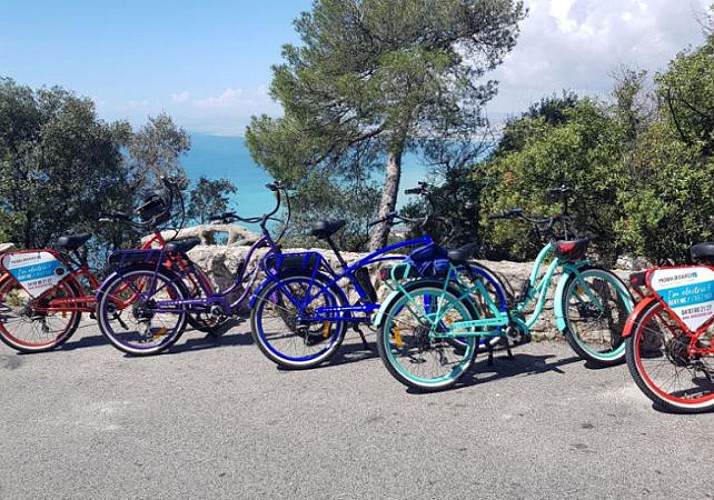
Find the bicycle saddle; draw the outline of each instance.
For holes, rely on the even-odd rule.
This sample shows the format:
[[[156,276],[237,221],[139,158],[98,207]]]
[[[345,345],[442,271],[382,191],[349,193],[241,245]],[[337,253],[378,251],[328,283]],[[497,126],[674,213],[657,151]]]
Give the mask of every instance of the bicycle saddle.
[[[590,241],[587,237],[574,240],[560,240],[553,243],[554,252],[557,257],[563,260],[570,261],[581,259],[585,254]]]
[[[336,232],[346,225],[346,220],[321,220],[312,223],[311,228],[312,226],[311,234],[319,239],[324,239],[329,237]]]
[[[92,238],[92,234],[88,233],[82,233],[74,235],[64,235],[58,238],[56,244],[56,248],[65,250],[69,251],[73,251],[79,248]]]
[[[201,243],[201,239],[193,237],[195,238],[189,238],[185,240],[173,241],[166,244],[164,248],[166,252],[175,253],[185,253]]]
[[[453,262],[457,264],[463,264],[474,254],[478,247],[476,243],[470,243],[456,249],[448,250],[448,259]]]
[[[703,242],[690,246],[690,254],[693,261],[701,261],[705,262],[710,263],[714,262],[714,242]]]

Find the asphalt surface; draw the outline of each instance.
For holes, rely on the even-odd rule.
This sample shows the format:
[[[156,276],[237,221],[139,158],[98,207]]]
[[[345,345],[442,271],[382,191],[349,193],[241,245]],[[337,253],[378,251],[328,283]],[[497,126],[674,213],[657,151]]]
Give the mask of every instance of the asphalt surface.
[[[625,365],[596,371],[585,366],[562,342],[535,343],[518,348],[514,362],[499,357],[491,368],[482,359],[457,389],[435,394],[412,394],[390,376],[374,352],[364,351],[353,333],[332,364],[306,372],[279,371],[252,346],[247,323],[239,324],[219,340],[205,340],[201,333],[189,331],[168,353],[148,358],[128,358],[105,342],[93,325],[87,323],[61,351],[34,355],[18,355],[3,345],[0,349],[0,499],[233,499],[237,498],[382,499],[498,499],[713,498],[714,414],[685,416],[658,412],[633,383]]]

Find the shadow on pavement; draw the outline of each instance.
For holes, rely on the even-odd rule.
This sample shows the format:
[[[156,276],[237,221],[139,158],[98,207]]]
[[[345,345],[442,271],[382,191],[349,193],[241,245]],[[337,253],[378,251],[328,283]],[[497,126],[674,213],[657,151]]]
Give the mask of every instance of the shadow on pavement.
[[[525,353],[514,353],[513,358],[508,358],[505,354],[501,356],[496,355],[492,366],[487,365],[487,355],[481,355],[477,357],[474,364],[466,374],[461,378],[457,384],[445,391],[457,390],[468,387],[511,377],[536,375],[551,372],[566,374],[560,367],[582,361],[580,357],[576,356],[560,359],[554,362],[546,362],[556,355],[536,355]],[[406,391],[411,394],[424,394],[423,392],[410,388]]]

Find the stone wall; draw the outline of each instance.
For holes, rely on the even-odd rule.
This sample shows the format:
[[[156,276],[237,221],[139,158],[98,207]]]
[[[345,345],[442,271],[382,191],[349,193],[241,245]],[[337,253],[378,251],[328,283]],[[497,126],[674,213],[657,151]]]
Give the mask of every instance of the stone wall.
[[[245,258],[249,250],[248,246],[232,245],[228,246],[202,245],[195,248],[189,252],[190,257],[202,268],[208,273],[215,286],[222,290],[233,284],[233,277],[240,261]],[[510,283],[516,293],[521,289],[521,285],[530,275],[533,263],[521,263],[505,261],[480,261],[486,266]],[[534,338],[541,339],[554,338],[558,335],[554,325],[553,304],[553,296],[558,277],[556,274],[554,282],[548,293],[545,310],[533,328]],[[380,267],[391,265],[387,263],[383,263],[379,265],[370,266],[370,275],[376,286],[379,297],[383,298],[389,293],[389,289],[380,280],[379,273]],[[333,252],[322,249],[310,249],[322,252],[334,269],[339,269],[339,264]],[[367,254],[344,252],[342,257],[349,263],[355,262]],[[615,271],[621,278],[626,279],[630,271]],[[260,249],[256,251],[257,257],[262,257],[268,249]],[[286,251],[294,252],[305,251],[305,249],[291,249]],[[350,290],[351,298],[354,298],[354,292]],[[262,280],[261,275],[254,286]]]

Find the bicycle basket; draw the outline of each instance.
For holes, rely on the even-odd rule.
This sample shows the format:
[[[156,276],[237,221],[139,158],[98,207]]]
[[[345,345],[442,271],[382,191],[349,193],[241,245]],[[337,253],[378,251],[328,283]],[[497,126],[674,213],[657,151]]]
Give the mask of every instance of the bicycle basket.
[[[143,204],[135,210],[135,211],[143,222],[152,222],[153,225],[160,225],[169,221],[170,217],[170,208],[164,198],[156,194],[152,194],[145,199]]]
[[[296,270],[296,269],[313,271],[320,267],[322,260],[322,256],[316,252],[303,252],[297,253],[271,254],[265,258],[265,267],[276,271],[287,270]]]
[[[435,243],[431,243],[414,251],[405,259],[405,263],[410,264],[423,277],[441,276],[447,272],[449,268],[448,254],[447,250]]]
[[[108,260],[110,267],[115,268],[122,268],[131,265],[137,265],[142,264],[156,266],[161,258],[161,250],[155,249],[139,250],[141,249],[136,249],[132,250],[118,250],[111,253]]]

